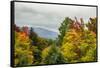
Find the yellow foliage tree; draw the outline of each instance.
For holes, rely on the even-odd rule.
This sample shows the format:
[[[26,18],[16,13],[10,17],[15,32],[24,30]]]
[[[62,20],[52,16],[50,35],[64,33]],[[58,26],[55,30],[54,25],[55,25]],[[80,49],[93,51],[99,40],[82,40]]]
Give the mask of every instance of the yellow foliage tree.
[[[15,60],[15,66],[19,66],[28,65],[32,65],[33,61],[34,58],[32,54],[33,54],[30,48],[31,44],[30,46],[30,41],[31,41],[27,35],[23,32],[15,32],[15,52],[14,56]]]
[[[69,29],[69,31],[67,31],[64,37],[61,48],[61,52],[66,61],[70,62],[68,63],[81,62],[85,62],[96,61],[96,56],[97,58],[96,53],[96,34],[95,34],[91,31],[85,29],[81,31],[82,30],[78,31],[77,30],[72,28],[73,29]]]

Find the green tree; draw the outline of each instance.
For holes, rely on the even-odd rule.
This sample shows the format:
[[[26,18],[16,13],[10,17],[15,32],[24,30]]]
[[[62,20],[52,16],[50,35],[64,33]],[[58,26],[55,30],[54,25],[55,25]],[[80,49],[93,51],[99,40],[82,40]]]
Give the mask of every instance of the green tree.
[[[59,28],[60,35],[59,33],[58,38],[58,43],[57,41],[58,44],[56,45],[61,45],[62,43],[62,41],[65,35],[66,31],[68,31],[69,27],[69,24],[73,22],[72,21],[70,18],[66,17],[64,21],[62,22],[60,27]]]
[[[33,28],[31,26],[30,31],[29,38],[32,40],[31,44],[36,46],[38,41],[38,35],[35,33]]]
[[[42,55],[40,56],[42,56],[42,60],[41,64],[54,64],[65,63],[65,61],[61,53],[60,54],[60,49],[55,45],[50,45],[50,46],[46,48],[42,51]]]

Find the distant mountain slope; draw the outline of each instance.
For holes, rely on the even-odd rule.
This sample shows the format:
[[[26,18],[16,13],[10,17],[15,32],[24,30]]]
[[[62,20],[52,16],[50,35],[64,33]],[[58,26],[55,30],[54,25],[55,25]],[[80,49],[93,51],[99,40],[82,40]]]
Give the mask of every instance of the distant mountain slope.
[[[51,30],[39,27],[33,27],[35,32],[39,35],[38,36],[45,38],[52,39],[56,39],[58,35],[58,33]]]

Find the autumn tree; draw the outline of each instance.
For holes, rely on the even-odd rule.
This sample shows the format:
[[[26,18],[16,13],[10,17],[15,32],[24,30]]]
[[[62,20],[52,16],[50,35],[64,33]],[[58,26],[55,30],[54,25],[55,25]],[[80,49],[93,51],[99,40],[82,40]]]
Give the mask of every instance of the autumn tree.
[[[32,65],[34,58],[33,54],[30,48],[31,46],[30,45],[30,41],[31,41],[27,35],[23,32],[16,32],[15,30],[15,52],[14,56],[15,60],[15,66],[19,66],[28,65]]]
[[[82,24],[77,21],[73,22],[72,25],[70,24],[72,26],[68,26],[71,28],[65,33],[65,36],[64,36],[61,48],[61,52],[64,57],[64,59],[70,63],[79,62],[83,62],[96,61],[96,33],[95,35],[92,31],[88,30],[81,26]]]
[[[15,24],[14,25],[14,29],[16,32],[20,32],[20,28]]]
[[[86,25],[89,30],[94,32],[95,34],[96,32],[97,28],[96,30],[97,24],[96,26],[97,22],[96,24],[97,20],[97,18],[90,18],[89,22],[86,24]]]

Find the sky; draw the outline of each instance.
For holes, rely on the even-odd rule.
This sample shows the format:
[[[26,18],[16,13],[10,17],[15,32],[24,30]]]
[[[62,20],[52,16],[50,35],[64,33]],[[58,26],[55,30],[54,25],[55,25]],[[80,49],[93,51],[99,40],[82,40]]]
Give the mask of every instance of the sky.
[[[29,3],[15,2],[15,24],[18,26],[25,26],[36,27],[40,27],[52,30],[53,31],[58,32],[58,29],[60,25],[63,21],[65,17],[69,17],[73,19],[75,18],[73,17],[77,17],[78,19],[83,18],[85,22],[88,22],[89,18],[92,17],[96,17],[96,7],[92,7],[80,6],[64,5],[51,4],[47,4],[33,3]]]

